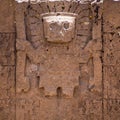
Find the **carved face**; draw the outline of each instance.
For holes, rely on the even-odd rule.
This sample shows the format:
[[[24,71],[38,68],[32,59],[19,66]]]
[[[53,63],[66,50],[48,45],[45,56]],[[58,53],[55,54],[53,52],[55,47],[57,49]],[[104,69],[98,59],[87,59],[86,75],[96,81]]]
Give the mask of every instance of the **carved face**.
[[[52,14],[54,15],[48,15],[43,17],[44,29],[44,31],[45,37],[48,42],[61,43],[69,42],[73,39],[74,35],[75,25],[75,17],[71,15],[71,17],[68,13],[68,15],[58,15]]]

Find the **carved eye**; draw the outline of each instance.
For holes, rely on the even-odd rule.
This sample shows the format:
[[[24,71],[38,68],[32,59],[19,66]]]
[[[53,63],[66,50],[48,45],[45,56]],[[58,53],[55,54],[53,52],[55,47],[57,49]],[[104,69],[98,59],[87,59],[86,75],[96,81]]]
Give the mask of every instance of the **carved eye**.
[[[49,26],[51,31],[57,32],[61,30],[62,28],[61,24],[59,24],[56,22],[52,22],[52,24],[51,22]]]
[[[63,24],[64,29],[67,30],[69,29],[69,24],[70,23],[66,22]]]
[[[54,22],[49,25],[50,29],[51,30],[55,30],[57,26],[58,26],[56,22]]]

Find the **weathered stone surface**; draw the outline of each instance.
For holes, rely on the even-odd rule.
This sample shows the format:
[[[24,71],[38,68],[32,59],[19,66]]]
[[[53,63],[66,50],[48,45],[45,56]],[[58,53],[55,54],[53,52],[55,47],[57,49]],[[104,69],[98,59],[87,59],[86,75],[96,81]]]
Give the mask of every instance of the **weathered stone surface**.
[[[116,99],[109,99],[111,98],[107,99],[104,101],[104,119],[107,120],[119,120],[120,116],[120,100]]]
[[[103,58],[104,62],[104,90],[105,98],[118,99],[120,99],[120,67],[120,40],[119,42],[120,38],[118,31],[119,33],[119,27],[120,25],[118,21],[120,21],[120,17],[116,17],[119,15],[119,11],[120,11],[117,6],[119,6],[120,4],[120,3],[112,2],[113,1],[109,2],[105,2],[105,6],[109,5],[110,7],[106,8],[103,15],[104,15],[104,26],[103,26],[105,31],[104,36],[104,54]],[[110,14],[108,14],[111,9],[112,13]],[[111,29],[107,30],[108,27],[113,29]],[[110,5],[111,3],[112,5],[111,7]],[[105,24],[108,23],[110,24]],[[117,19],[114,19],[115,18]]]
[[[3,65],[7,65],[5,66],[10,65],[15,65],[15,49],[14,51],[15,43],[15,33],[0,33],[0,64]]]
[[[102,101],[93,99],[80,100],[72,98],[73,99],[64,99],[60,98],[60,99],[53,98],[47,99],[49,98],[44,98],[38,99],[36,98],[32,99],[34,98],[27,99],[29,98],[21,98],[17,100],[17,109],[16,114],[17,120],[21,119],[34,119],[39,120],[39,118],[41,118],[45,120],[56,120],[54,119],[62,120],[64,119],[69,120],[71,119],[76,120],[83,119],[94,120],[99,119],[97,120],[102,120]],[[97,113],[96,111],[97,109]]]
[[[119,9],[119,2],[113,2],[112,0],[106,1],[101,5],[102,1],[97,1],[95,0],[88,3],[87,0],[75,1],[51,1],[36,1],[19,3],[15,2],[15,7],[12,0],[3,1],[3,6],[1,3],[0,13],[2,17],[0,20],[0,120],[77,120],[119,120],[120,116],[119,112],[120,94],[120,80],[119,82],[120,74],[120,40]],[[65,30],[68,26],[72,28],[68,30]],[[54,30],[54,33],[50,32],[50,28]],[[74,17],[73,21],[70,20],[70,17]],[[51,19],[45,19],[45,17],[53,18]],[[2,7],[6,5],[5,9]],[[65,19],[66,15],[68,19]],[[56,23],[51,25],[51,23]],[[63,23],[70,23],[66,24]]]
[[[15,34],[14,17],[14,4],[13,0],[6,0],[4,1],[0,1],[0,17],[1,15],[0,22],[0,120],[15,120],[15,101],[13,100],[15,96],[15,58]]]
[[[103,80],[104,88],[104,108],[104,119],[107,120],[119,120],[120,118],[120,49],[120,38],[119,34],[120,20],[120,13],[119,15],[120,10],[118,9],[120,5],[120,3],[118,2],[109,1],[105,1],[104,5],[105,9],[103,15],[104,22],[103,23],[103,30],[104,32],[103,37],[104,41],[103,44],[104,48],[103,63],[103,72],[104,82]],[[110,7],[105,7],[108,6]]]
[[[1,2],[0,7],[0,17],[1,15],[0,24],[0,32],[14,32],[15,31],[14,26],[14,19],[13,21],[14,17],[14,4],[13,0],[6,0],[8,1],[5,0]]]
[[[15,120],[15,100],[12,99],[14,98],[10,99],[0,98],[0,120]]]
[[[5,98],[10,98],[14,97],[15,93],[15,83],[14,79],[15,75],[14,77],[15,73],[15,68],[13,67],[7,66],[9,67],[0,65],[0,99]]]

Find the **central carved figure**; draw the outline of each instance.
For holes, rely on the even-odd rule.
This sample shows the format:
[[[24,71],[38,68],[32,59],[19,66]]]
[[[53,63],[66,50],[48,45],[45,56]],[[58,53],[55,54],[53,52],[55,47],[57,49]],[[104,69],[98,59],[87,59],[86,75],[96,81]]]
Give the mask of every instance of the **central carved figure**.
[[[24,11],[17,11],[16,17],[17,35],[17,41],[16,39],[17,47],[17,61],[16,76],[17,80],[16,85],[17,93],[22,93],[26,92],[31,94],[31,92],[35,94],[35,91],[40,92],[40,88],[44,88],[44,92],[45,96],[55,96],[59,93],[58,91],[60,90],[64,96],[72,97],[76,87],[80,86],[82,91],[89,89],[94,87],[94,82],[99,76],[95,73],[99,67],[95,65],[101,65],[100,56],[100,51],[96,52],[94,49],[95,48],[95,44],[99,46],[99,42],[94,44],[93,40],[91,40],[91,24],[89,19],[89,9],[86,14],[88,16],[84,16],[84,14],[80,15],[83,8],[79,7],[75,9],[69,7],[63,11],[64,6],[58,9],[54,9],[54,1],[50,3],[53,4],[53,9],[50,5],[48,10],[48,6],[45,10],[44,7],[41,9],[42,5],[40,7],[39,4],[33,5]]]
[[[50,96],[56,95],[56,92],[58,88],[62,88],[64,96],[65,95],[71,97],[73,94],[74,87],[79,85],[79,57],[78,59],[79,52],[75,53],[77,51],[74,51],[75,43],[71,43],[73,44],[71,47],[70,41],[74,38],[75,26],[75,14],[71,13],[48,13],[50,14],[45,13],[47,14],[42,14],[43,20],[44,31],[44,35],[45,41],[46,39],[48,43],[47,43],[43,40],[44,41],[41,49],[41,46],[35,49],[32,46],[26,39],[25,41],[17,40],[18,49],[19,48],[24,46],[24,52],[25,50],[24,56],[26,63],[26,67],[24,71],[25,71],[26,76],[25,77],[23,72],[23,78],[20,78],[25,82],[23,86],[24,86],[24,87],[19,89],[19,87],[18,86],[18,91],[24,90],[26,89],[25,87],[25,83],[28,87],[26,88],[35,89],[38,83],[38,87],[40,88],[44,88],[45,90],[45,95]],[[68,43],[66,44],[55,44],[55,45],[52,43]],[[19,65],[18,68],[19,70],[21,66],[23,67],[20,63],[20,67]],[[39,79],[39,81],[37,81],[37,76]]]

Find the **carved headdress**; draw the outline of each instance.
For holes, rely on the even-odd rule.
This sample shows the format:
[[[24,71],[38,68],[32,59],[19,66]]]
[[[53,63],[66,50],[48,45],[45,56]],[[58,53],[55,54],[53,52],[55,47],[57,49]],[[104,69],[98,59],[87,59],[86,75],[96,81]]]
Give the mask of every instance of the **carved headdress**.
[[[76,15],[75,13],[61,12],[51,12],[53,13],[48,13],[42,14],[43,19],[44,29],[45,37],[48,42],[61,43],[70,42],[74,36],[75,25],[75,21]]]

